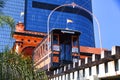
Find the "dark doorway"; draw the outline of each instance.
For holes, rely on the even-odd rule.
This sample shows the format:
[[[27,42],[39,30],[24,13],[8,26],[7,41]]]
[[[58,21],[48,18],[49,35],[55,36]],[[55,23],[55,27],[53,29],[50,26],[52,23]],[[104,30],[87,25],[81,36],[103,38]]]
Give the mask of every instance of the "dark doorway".
[[[71,36],[68,34],[64,34],[60,36],[60,60],[63,61],[72,61],[72,57],[71,52],[72,48],[71,41]]]

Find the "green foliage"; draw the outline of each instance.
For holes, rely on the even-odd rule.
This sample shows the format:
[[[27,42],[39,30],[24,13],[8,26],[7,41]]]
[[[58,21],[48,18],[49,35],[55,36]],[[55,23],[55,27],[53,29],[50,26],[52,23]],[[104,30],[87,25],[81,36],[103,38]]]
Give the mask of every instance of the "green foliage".
[[[41,70],[37,71],[34,71],[32,61],[30,58],[23,58],[22,56],[12,52],[6,51],[5,52],[0,54],[0,80],[48,80],[46,74],[46,72]]]
[[[5,25],[9,25],[9,27],[11,28],[11,32],[12,34],[15,28],[15,23],[14,19],[9,16],[1,15],[0,16],[0,25],[1,27]]]
[[[15,24],[14,19],[9,16],[0,15],[0,26],[6,25],[5,24],[10,26],[12,30],[13,28],[14,30]]]

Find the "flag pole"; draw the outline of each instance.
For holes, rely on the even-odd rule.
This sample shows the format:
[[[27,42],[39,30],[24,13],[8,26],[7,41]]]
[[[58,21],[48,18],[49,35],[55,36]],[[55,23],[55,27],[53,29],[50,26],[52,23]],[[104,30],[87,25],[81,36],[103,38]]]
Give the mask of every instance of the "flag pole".
[[[66,29],[68,29],[68,25],[69,23],[73,23],[73,20],[69,19],[67,19],[66,22]]]
[[[69,28],[68,27],[67,23],[68,24],[66,21],[66,28],[65,29]]]

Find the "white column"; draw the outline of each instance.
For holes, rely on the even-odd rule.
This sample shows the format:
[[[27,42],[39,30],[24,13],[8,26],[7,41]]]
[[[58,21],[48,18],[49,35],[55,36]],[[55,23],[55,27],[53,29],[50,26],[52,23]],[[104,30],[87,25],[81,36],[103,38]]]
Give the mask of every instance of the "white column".
[[[105,55],[103,54],[105,54],[103,50],[101,53],[101,59],[105,57]]]
[[[76,70],[74,73],[74,80],[77,80],[78,76],[78,72]]]
[[[81,60],[79,60],[78,65],[79,67],[81,64]]]
[[[118,59],[118,64],[119,70],[120,72],[120,59]]]
[[[92,54],[92,61],[95,61],[95,54]]]
[[[91,69],[92,75],[97,75],[97,73],[96,66],[91,67],[92,71]]]
[[[56,72],[54,69],[54,74],[55,76]]]
[[[58,80],[61,80],[61,76],[57,77],[60,79]]]
[[[64,79],[68,80],[68,74],[66,74],[66,78]]]
[[[105,76],[105,70],[104,63],[100,64],[99,65],[99,77],[101,77]]]
[[[115,55],[116,53],[116,46],[113,46],[112,49],[112,55]]]
[[[89,63],[88,62],[88,57],[86,57],[85,60],[85,64]]]
[[[64,71],[66,71],[66,66],[64,66]]]
[[[62,78],[62,80],[65,80],[65,75],[63,75]]]
[[[70,74],[70,80],[74,79],[73,78],[73,74],[71,72]]]
[[[84,78],[83,77],[83,70],[80,70],[80,79]]]
[[[85,78],[89,77],[89,68],[85,68]]]
[[[74,79],[74,74],[73,76],[74,73],[72,71],[72,80]]]
[[[53,79],[56,80],[56,78]]]
[[[108,62],[108,75],[112,75],[110,76],[117,74],[115,72],[115,68],[114,61],[110,61],[112,62]]]
[[[56,80],[58,80],[59,77],[56,77]]]

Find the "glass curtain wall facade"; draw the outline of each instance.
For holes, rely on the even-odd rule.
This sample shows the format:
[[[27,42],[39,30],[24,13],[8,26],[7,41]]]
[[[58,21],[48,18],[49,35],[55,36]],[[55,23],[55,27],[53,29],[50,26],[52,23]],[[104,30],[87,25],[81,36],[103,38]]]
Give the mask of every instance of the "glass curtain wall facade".
[[[85,46],[95,47],[94,35],[93,22],[92,17],[89,13],[84,10],[80,9],[76,7],[75,8],[68,6],[64,6],[66,7],[62,7],[58,9],[51,15],[49,24],[50,26],[49,25],[50,30],[53,28],[68,28],[73,30],[77,30],[81,32],[82,32],[80,39],[80,45]],[[61,5],[65,4],[69,4],[73,2],[79,5],[92,12],[91,0],[26,0],[25,5],[25,24],[26,28],[25,28],[26,30],[42,32],[47,32],[47,22],[48,16],[53,9]],[[67,19],[72,20],[72,22],[67,23]]]
[[[3,9],[2,7],[2,12],[5,14],[3,15],[10,16],[13,18],[14,18],[15,22],[18,23],[16,22],[20,21],[24,22],[24,16],[25,15],[21,16],[21,12],[24,12],[25,0],[6,0],[5,3],[5,5]],[[13,40],[11,35],[10,34],[11,30],[9,26],[5,25],[4,27],[0,27],[0,52],[3,52],[5,49],[5,47],[12,48],[13,46],[13,44],[14,40]]]

